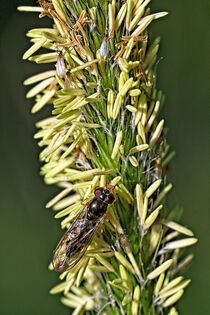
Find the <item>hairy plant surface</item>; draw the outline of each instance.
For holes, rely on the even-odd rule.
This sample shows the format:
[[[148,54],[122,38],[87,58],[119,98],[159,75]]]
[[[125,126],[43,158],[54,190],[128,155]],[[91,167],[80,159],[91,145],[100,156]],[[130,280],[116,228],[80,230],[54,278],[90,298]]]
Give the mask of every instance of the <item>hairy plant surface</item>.
[[[52,27],[32,29],[27,34],[33,44],[22,57],[38,63],[49,63],[52,69],[36,75],[26,80],[25,85],[36,84],[27,94],[27,98],[36,97],[31,113],[35,113],[46,106],[52,109],[52,115],[36,124],[39,131],[34,135],[43,149],[39,157],[43,164],[41,172],[47,184],[57,184],[62,191],[47,204],[47,208],[52,207],[56,213],[55,218],[62,218],[61,228],[66,229],[83,209],[85,204],[93,198],[96,187],[114,186],[116,201],[108,207],[107,214],[108,220],[103,222],[103,233],[98,229],[85,253],[75,267],[60,274],[61,282],[49,291],[53,294],[62,293],[61,302],[74,310],[73,314],[171,314],[178,314],[174,305],[180,298],[190,281],[179,275],[193,258],[192,254],[185,254],[184,248],[197,242],[192,231],[174,221],[180,218],[180,209],[176,207],[172,209],[167,208],[165,197],[172,187],[167,178],[167,167],[175,152],[171,151],[166,139],[166,130],[161,114],[164,97],[163,93],[157,89],[157,56],[160,38],[152,39],[148,27],[152,21],[165,16],[167,12],[151,13],[148,5],[151,0],[114,0],[110,1],[100,0],[39,0],[40,7],[18,7],[23,11],[39,12],[41,17],[51,18]]]

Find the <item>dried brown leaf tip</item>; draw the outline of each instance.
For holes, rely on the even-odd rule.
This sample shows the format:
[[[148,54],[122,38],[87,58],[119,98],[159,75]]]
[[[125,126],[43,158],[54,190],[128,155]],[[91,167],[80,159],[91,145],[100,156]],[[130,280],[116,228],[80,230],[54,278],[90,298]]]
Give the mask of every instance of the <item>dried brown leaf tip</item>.
[[[51,115],[36,123],[38,130],[35,136],[41,149],[40,158],[42,162],[41,174],[47,184],[56,184],[61,191],[47,203],[46,207],[55,210],[55,218],[61,220],[61,228],[65,230],[64,235],[56,248],[54,258],[48,269],[61,271],[59,277],[61,282],[50,290],[51,294],[64,294],[60,301],[66,306],[74,309],[73,314],[126,314],[130,315],[167,314],[174,315],[179,313],[174,306],[183,294],[190,281],[181,275],[194,257],[184,249],[198,242],[192,231],[180,223],[176,222],[179,217],[180,209],[174,205],[174,209],[170,209],[165,201],[173,186],[168,179],[168,165],[175,154],[167,143],[165,123],[161,111],[164,101],[164,95],[157,87],[157,66],[160,38],[153,39],[149,30],[150,24],[165,16],[166,12],[153,13],[148,6],[151,0],[114,0],[110,1],[98,0],[75,1],[63,0],[40,0],[38,5],[31,7],[19,7],[20,11],[36,12],[41,13],[40,17],[51,18],[51,27],[31,29],[27,34],[33,44],[22,57],[38,64],[49,64],[49,70],[33,76],[25,80],[24,85],[33,85],[27,94],[28,99],[34,97],[33,114],[45,107],[51,109]]]

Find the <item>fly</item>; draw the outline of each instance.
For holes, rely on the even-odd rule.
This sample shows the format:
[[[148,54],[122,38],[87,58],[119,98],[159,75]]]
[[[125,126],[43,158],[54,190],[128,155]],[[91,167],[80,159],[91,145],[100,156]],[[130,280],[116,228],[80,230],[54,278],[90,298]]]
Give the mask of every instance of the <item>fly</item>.
[[[100,54],[102,57],[106,57],[108,52],[108,36],[105,36],[100,47]]]
[[[95,197],[90,200],[84,207],[78,215],[73,223],[66,232],[61,239],[56,248],[54,252],[53,263],[54,269],[59,272],[63,272],[72,268],[78,263],[84,254],[98,228],[103,221],[109,204],[113,203],[115,199],[113,193],[114,187],[110,185],[105,186],[107,187],[100,187],[95,189],[94,193]]]

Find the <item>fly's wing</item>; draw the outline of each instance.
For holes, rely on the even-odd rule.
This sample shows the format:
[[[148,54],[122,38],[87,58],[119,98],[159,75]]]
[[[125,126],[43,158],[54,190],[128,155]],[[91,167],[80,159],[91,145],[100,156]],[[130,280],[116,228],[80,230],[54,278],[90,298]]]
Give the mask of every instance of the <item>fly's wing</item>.
[[[103,219],[99,218],[100,219],[94,221],[90,221],[87,217],[87,212],[88,210],[86,206],[77,217],[73,223],[63,236],[60,241],[56,248],[54,253],[53,264],[55,270],[61,272],[73,268],[81,258],[84,254],[93,237],[95,232]]]

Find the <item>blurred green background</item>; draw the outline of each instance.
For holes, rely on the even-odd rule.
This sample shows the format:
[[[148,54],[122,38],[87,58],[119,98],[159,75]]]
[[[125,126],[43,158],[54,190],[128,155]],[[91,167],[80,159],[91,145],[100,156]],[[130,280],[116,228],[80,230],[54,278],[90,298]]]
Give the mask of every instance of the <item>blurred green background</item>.
[[[9,315],[70,314],[70,310],[61,305],[58,296],[50,296],[47,291],[57,283],[57,274],[48,271],[47,267],[55,245],[61,234],[58,221],[55,221],[51,210],[45,210],[44,205],[57,191],[56,187],[46,186],[39,174],[40,164],[38,160],[39,150],[33,136],[35,131],[34,122],[47,115],[43,111],[33,117],[30,112],[33,101],[25,99],[26,88],[21,85],[25,78],[48,68],[20,60],[22,55],[29,46],[29,41],[24,36],[28,29],[48,25],[50,19],[46,18],[39,20],[37,14],[16,12],[16,5],[34,5],[36,1],[0,0],[0,97],[1,108],[0,112],[1,186],[0,252],[0,298],[0,314]],[[167,96],[162,116],[166,118],[166,122],[169,128],[168,140],[177,153],[170,171],[170,177],[174,185],[174,190],[170,198],[184,207],[182,222],[194,230],[200,241],[192,250],[195,254],[195,261],[186,274],[193,280],[179,304],[180,315],[208,315],[210,308],[210,243],[209,174],[209,159],[210,155],[209,142],[210,109],[209,104],[209,51],[210,25],[209,20],[210,4],[208,0],[197,1],[193,0],[178,1],[160,0],[152,0],[153,11],[167,10],[170,14],[162,20],[153,22],[153,34],[162,36],[160,54],[163,58],[159,64],[159,86]]]

